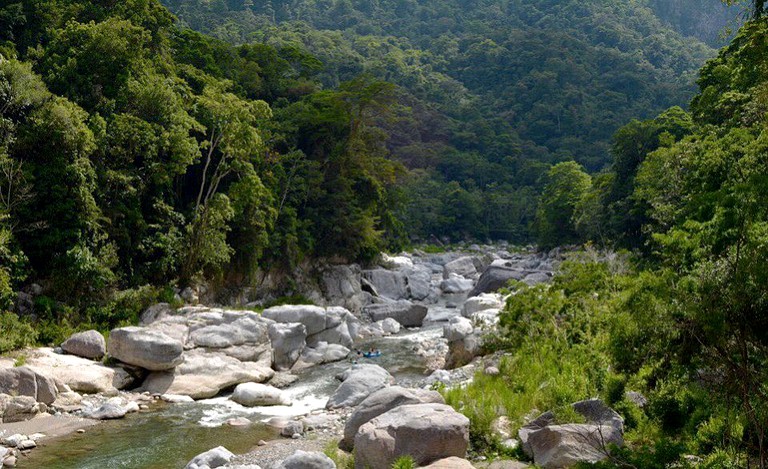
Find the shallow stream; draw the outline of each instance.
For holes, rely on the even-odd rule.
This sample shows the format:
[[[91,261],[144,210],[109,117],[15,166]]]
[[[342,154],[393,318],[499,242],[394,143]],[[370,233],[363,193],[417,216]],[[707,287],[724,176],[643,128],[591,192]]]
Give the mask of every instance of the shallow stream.
[[[362,342],[359,349],[377,348],[383,353],[377,358],[358,358],[354,351],[348,360],[309,368],[300,374],[300,379],[284,391],[293,399],[293,406],[281,406],[246,408],[231,401],[225,396],[184,404],[160,404],[148,411],[132,414],[121,420],[104,422],[97,426],[88,428],[84,434],[73,434],[49,441],[41,440],[39,446],[26,457],[20,458],[18,468],[23,469],[162,469],[183,468],[195,455],[220,445],[237,454],[250,451],[259,440],[270,440],[280,438],[276,431],[262,422],[276,415],[286,417],[306,414],[314,410],[323,409],[328,398],[340,383],[334,377],[350,366],[353,361],[378,364],[389,371],[397,381],[410,382],[424,378],[424,359],[415,353],[417,341],[441,334],[440,326],[434,325],[414,331],[402,331],[399,335]],[[228,425],[227,420],[240,417],[249,419],[254,424],[244,427]]]

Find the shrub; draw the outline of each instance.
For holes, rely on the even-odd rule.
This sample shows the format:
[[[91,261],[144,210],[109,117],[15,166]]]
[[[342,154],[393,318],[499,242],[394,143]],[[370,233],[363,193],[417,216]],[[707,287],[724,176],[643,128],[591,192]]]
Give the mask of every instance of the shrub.
[[[5,353],[33,345],[37,337],[37,333],[29,323],[20,319],[17,315],[11,312],[2,312],[0,315],[0,331],[3,331],[0,335],[0,353]]]

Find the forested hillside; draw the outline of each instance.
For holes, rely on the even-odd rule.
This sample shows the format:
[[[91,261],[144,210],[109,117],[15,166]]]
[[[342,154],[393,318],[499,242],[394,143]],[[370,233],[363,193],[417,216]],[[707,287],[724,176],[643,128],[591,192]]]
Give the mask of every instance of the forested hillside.
[[[692,95],[695,69],[713,51],[697,40],[674,32],[642,2],[481,2],[275,3],[211,2],[170,4],[186,24],[215,33],[221,40],[181,27],[157,0],[104,3],[81,0],[4,2],[0,15],[2,108],[0,238],[2,307],[9,307],[15,291],[37,281],[46,293],[28,308],[54,329],[63,322],[111,325],[128,320],[145,304],[168,294],[167,285],[183,286],[203,277],[221,285],[248,285],[256,272],[292,270],[301,260],[317,258],[365,262],[383,249],[399,249],[410,237],[495,238],[529,242],[535,233],[543,245],[583,240],[609,227],[619,234],[623,220],[633,175],[594,185],[574,160],[595,171],[608,163],[611,133],[632,118],[649,116]],[[572,226],[553,205],[572,215],[577,210],[552,191],[561,160],[581,179],[577,187],[590,193],[610,186],[615,216],[606,223],[597,213]],[[579,212],[598,207],[579,200]],[[669,121],[688,119],[671,110]],[[593,200],[608,200],[597,191]]]
[[[611,170],[591,177],[572,162],[557,163],[549,172],[549,180],[543,192],[538,221],[539,237],[546,244],[590,241],[598,245],[627,244],[638,248],[634,257],[588,251],[567,264],[550,287],[515,286],[500,320],[502,327],[492,346],[507,352],[500,377],[482,377],[467,389],[450,391],[450,400],[472,418],[475,445],[494,452],[500,449],[488,426],[500,407],[522,426],[527,408],[560,408],[583,397],[600,395],[624,416],[626,446],[597,467],[672,467],[731,468],[768,467],[766,369],[768,362],[768,316],[766,308],[768,249],[768,169],[766,133],[768,122],[768,23],[763,15],[763,2],[753,2],[753,18],[726,48],[703,68],[698,82],[701,91],[692,100],[689,113],[675,107],[648,121],[634,120],[617,132],[613,145],[614,162]]]
[[[164,3],[188,26],[234,44],[255,42],[309,51],[322,65],[313,78],[329,89],[364,72],[398,85],[402,110],[398,123],[384,124],[393,156],[411,169],[418,168],[407,185],[409,197],[416,202],[403,216],[412,234],[520,240],[529,239],[541,177],[552,163],[575,159],[589,171],[598,171],[610,162],[610,141],[614,131],[633,118],[647,118],[673,105],[685,105],[693,95],[697,70],[714,51],[695,37],[687,36],[691,31],[721,32],[736,12],[726,10],[718,0],[673,2],[535,1],[524,0],[495,2],[461,0],[441,1],[230,1],[168,0]],[[708,29],[697,26],[708,21]]]

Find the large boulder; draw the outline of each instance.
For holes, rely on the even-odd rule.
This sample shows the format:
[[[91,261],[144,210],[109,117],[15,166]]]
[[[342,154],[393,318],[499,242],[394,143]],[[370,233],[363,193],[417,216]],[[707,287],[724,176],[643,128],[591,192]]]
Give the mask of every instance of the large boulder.
[[[355,468],[360,469],[366,468],[375,469],[387,469],[401,456],[410,455],[420,467],[438,460],[454,456],[461,458],[465,457],[469,441],[469,420],[448,405],[432,403],[399,406],[375,418],[361,426],[355,438]]]
[[[361,426],[376,417],[397,407],[404,405],[430,403],[445,403],[443,397],[436,391],[417,389],[409,389],[398,386],[391,386],[379,390],[371,394],[357,406],[346,422],[343,438],[339,444],[340,448],[346,451],[352,451],[356,434]]]
[[[301,323],[278,323],[270,325],[268,332],[273,350],[273,368],[278,371],[285,371],[290,370],[300,357],[306,344],[307,333],[305,325]]]
[[[336,464],[326,455],[320,452],[306,452],[298,449],[294,454],[290,456],[277,465],[275,469],[336,469]]]
[[[471,291],[474,285],[474,281],[456,274],[450,274],[450,278],[443,280],[440,284],[440,288],[443,293],[453,294]]]
[[[491,310],[499,310],[504,307],[504,302],[500,294],[492,293],[483,293],[467,299],[462,308],[462,314],[464,317],[471,318],[476,312]]]
[[[58,393],[55,381],[51,378],[43,375],[26,366],[12,368],[0,369],[0,393],[16,396],[27,396],[32,398],[37,402],[41,402],[48,405],[54,402]]]
[[[105,366],[100,363],[81,357],[56,353],[50,348],[39,348],[30,352],[27,357],[27,366],[44,376],[48,376],[63,383],[76,392],[93,394],[97,393],[116,394],[118,390],[125,389],[133,384],[135,378],[122,368]]]
[[[328,344],[324,342],[320,342],[316,347],[306,347],[302,353],[301,360],[304,364],[313,365],[325,363],[329,363],[343,360],[348,357],[350,353],[350,349],[338,344]]]
[[[304,325],[306,330],[307,335],[311,335],[316,334],[326,329],[326,309],[322,307],[311,305],[281,305],[265,309],[261,315],[265,318],[270,319],[278,323],[300,323]]]
[[[289,397],[282,391],[274,387],[257,383],[242,383],[236,387],[230,399],[244,406],[251,407],[281,405],[291,405],[292,403]]]
[[[144,381],[142,389],[151,393],[181,395],[188,396],[197,399],[209,398],[217,395],[223,390],[241,383],[252,382],[263,382],[269,380],[274,374],[269,362],[243,362],[221,353],[213,352],[207,352],[201,349],[195,349],[185,352],[185,362],[172,370],[150,373]]]
[[[424,306],[415,304],[406,300],[403,300],[395,302],[369,305],[363,308],[364,313],[368,315],[374,323],[388,318],[392,318],[398,321],[402,326],[409,327],[420,327],[422,324],[428,312],[428,308]]]
[[[211,469],[226,466],[234,456],[234,454],[222,446],[220,446],[198,455],[189,462],[185,467],[185,469]]]
[[[623,418],[597,398],[573,403],[572,408],[584,418],[585,424],[575,424],[556,425],[556,415],[552,412],[546,412],[519,430],[518,435],[525,453],[534,459],[537,465],[547,468],[566,467],[580,461],[591,462],[602,460],[608,455],[607,451],[608,445],[613,444],[620,446],[623,444]]]
[[[564,425],[551,425],[543,428],[531,434],[528,440],[528,445],[532,453],[536,465],[545,469],[559,469],[573,466],[579,463],[594,463],[609,457],[609,445],[623,446],[623,439],[621,433],[611,426],[607,425],[577,424],[566,424]]]
[[[326,409],[335,409],[345,407],[353,407],[359,404],[372,393],[391,384],[393,380],[392,376],[384,369],[377,365],[367,364],[358,364],[345,371],[340,377],[343,382],[339,386],[326,403]]]
[[[82,332],[76,333],[71,336],[61,344],[61,348],[67,353],[89,359],[101,359],[106,353],[106,342],[102,334],[95,330],[90,330]]]
[[[382,269],[375,269],[373,270],[366,270],[362,272],[363,278],[371,284],[379,296],[393,300],[400,300],[409,298],[408,283],[406,276],[401,272]]]
[[[148,370],[157,371],[172,369],[183,362],[183,346],[181,342],[172,338],[165,334],[154,330],[138,327],[125,327],[115,329],[110,332],[108,347],[109,354],[114,358],[125,363],[137,366]]]
[[[479,275],[478,271],[472,257],[468,256],[461,257],[445,264],[443,272],[443,279],[450,279],[451,274],[455,274],[462,277],[475,278]]]
[[[515,268],[496,265],[490,265],[480,277],[477,283],[468,296],[473,297],[483,293],[490,293],[498,290],[505,286],[511,280],[522,280],[527,275],[526,271]]]

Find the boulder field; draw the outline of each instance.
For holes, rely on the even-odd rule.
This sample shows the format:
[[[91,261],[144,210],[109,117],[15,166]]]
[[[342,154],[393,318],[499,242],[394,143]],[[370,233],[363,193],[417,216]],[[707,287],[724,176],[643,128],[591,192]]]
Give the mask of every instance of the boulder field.
[[[24,366],[15,367],[7,360],[0,360],[0,424],[30,419],[42,413],[65,412],[91,419],[114,419],[145,408],[149,401],[161,398],[171,404],[209,398],[232,391],[231,400],[243,406],[291,406],[291,401],[281,389],[292,385],[306,368],[356,357],[352,351],[361,340],[395,334],[438,323],[443,334],[420,342],[416,355],[439,355],[438,364],[458,370],[481,354],[483,329],[495,325],[505,299],[497,292],[510,278],[530,283],[547,282],[561,255],[511,253],[493,248],[462,253],[425,254],[421,252],[393,257],[383,256],[379,265],[365,270],[357,266],[325,266],[320,270],[317,291],[307,294],[317,305],[280,305],[257,311],[190,304],[179,308],[160,303],[145,310],[138,325],[114,329],[106,337],[97,331],[84,331],[73,335],[56,348],[26,350]],[[356,452],[355,467],[387,468],[401,455],[412,455],[420,467],[472,467],[466,459],[470,421],[445,404],[439,392],[393,384],[397,381],[385,368],[372,364],[354,364],[336,377],[341,382],[328,398],[323,413],[281,422],[281,434],[298,439],[309,430],[338,431],[341,449]],[[587,418],[587,424],[555,425],[545,419],[537,419],[537,426],[520,431],[523,447],[537,463],[545,467],[580,458],[563,449],[588,432],[602,432],[611,443],[620,443],[622,428]],[[187,467],[259,467],[257,463],[242,463],[222,446],[197,456]],[[336,465],[322,453],[298,451],[269,467],[294,468],[330,468]],[[452,372],[438,369],[425,383],[452,383]],[[204,294],[187,288],[181,296],[194,304]],[[596,450],[579,460],[598,460]]]

